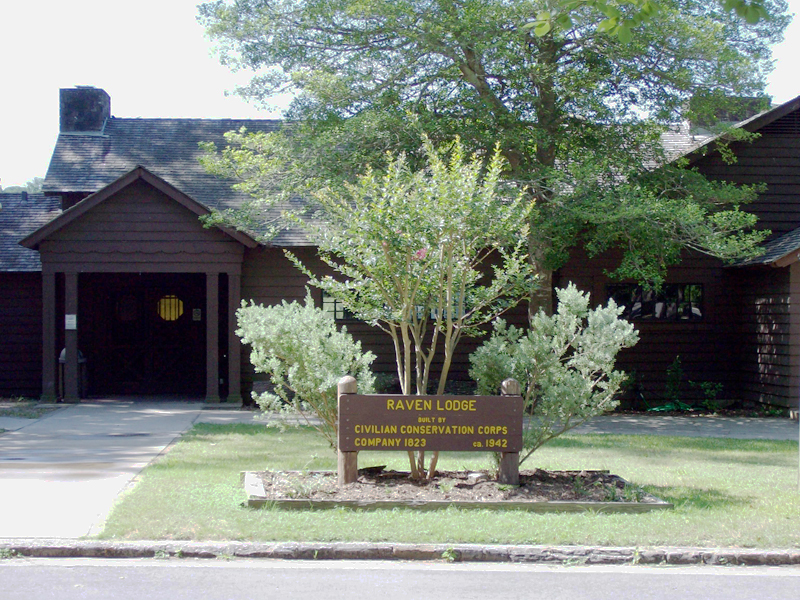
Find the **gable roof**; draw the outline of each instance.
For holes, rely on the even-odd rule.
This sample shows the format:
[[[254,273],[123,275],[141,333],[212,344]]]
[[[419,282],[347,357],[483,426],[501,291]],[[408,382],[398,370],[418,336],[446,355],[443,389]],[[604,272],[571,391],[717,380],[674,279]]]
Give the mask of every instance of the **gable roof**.
[[[199,217],[210,213],[210,209],[196,201],[161,178],[151,173],[143,167],[138,166],[129,172],[123,175],[99,191],[82,200],[55,218],[23,238],[19,243],[27,248],[37,249],[41,241],[70,224],[99,204],[112,197],[121,190],[140,180],[144,181]],[[224,227],[217,227],[228,235],[247,247],[253,248],[258,245],[257,241],[245,233]],[[198,227],[202,226],[198,221]]]
[[[762,244],[763,253],[758,257],[738,261],[731,266],[735,267],[758,266],[770,265],[776,267],[784,267],[800,259],[800,227],[795,229]],[[733,128],[740,128],[752,133],[756,133],[760,130],[793,113],[800,115],[800,95],[788,101],[736,124]],[[683,154],[689,158],[690,164],[695,162],[705,156],[704,149],[716,140],[725,138],[725,133],[707,138]],[[793,124],[797,124],[798,119],[794,119]]]
[[[198,161],[202,154],[199,142],[215,142],[219,148],[225,147],[224,133],[244,127],[250,132],[270,132],[279,130],[284,122],[277,120],[195,119],[132,119],[111,117],[101,132],[63,132],[59,135],[43,187],[46,192],[71,192],[96,193],[139,165],[208,209],[222,210],[239,208],[250,199],[247,195],[232,189],[233,181],[209,175]],[[703,157],[710,144],[724,136],[701,135],[691,131],[687,123],[682,123],[664,133],[661,140],[669,160],[684,156],[693,162]],[[733,127],[755,132],[800,108],[800,96],[739,123]],[[281,230],[270,242],[277,246],[307,246],[312,245],[299,229]],[[791,233],[766,244],[764,259],[790,243]],[[759,259],[758,263],[747,261],[739,264],[766,264]]]
[[[216,177],[206,172],[199,160],[203,153],[199,147],[200,142],[215,142],[220,149],[226,146],[224,133],[244,127],[251,132],[270,132],[279,130],[283,122],[274,120],[200,119],[132,119],[111,117],[101,132],[63,132],[59,134],[43,186],[45,192],[71,192],[96,193],[127,173],[140,166],[206,208],[220,210],[240,208],[250,197],[246,194],[232,189],[233,181]],[[288,229],[279,233],[270,243],[279,246],[306,246],[310,244],[301,231]]]
[[[50,221],[61,213],[60,204],[60,198],[38,194],[19,194],[0,194],[0,271],[29,272],[41,271],[41,263],[39,253],[34,250],[19,246],[19,240]]]
[[[800,95],[788,101],[733,125],[733,129],[743,129],[751,133],[754,133],[791,113],[800,109]],[[717,140],[724,139],[726,135],[724,133],[717,135],[709,136],[702,139],[693,147],[688,149],[683,155],[688,156],[690,163],[700,159],[704,156],[702,150]]]

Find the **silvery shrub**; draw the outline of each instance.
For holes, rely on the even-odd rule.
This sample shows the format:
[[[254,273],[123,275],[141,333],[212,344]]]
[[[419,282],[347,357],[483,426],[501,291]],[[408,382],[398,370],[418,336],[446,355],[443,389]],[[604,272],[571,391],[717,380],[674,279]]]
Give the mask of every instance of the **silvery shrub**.
[[[557,289],[558,305],[555,314],[548,316],[542,310],[534,316],[527,331],[508,325],[501,319],[496,321],[491,337],[470,356],[470,375],[478,383],[478,394],[496,395],[504,379],[513,378],[520,382],[525,406],[524,450],[520,455],[520,464],[542,445],[595,416],[615,408],[618,403],[617,394],[626,377],[625,373],[614,369],[619,350],[634,346],[639,338],[633,325],[620,317],[624,309],[610,300],[605,307],[589,308],[590,297],[571,284],[567,288]]]
[[[344,327],[339,331],[332,315],[316,306],[308,293],[304,304],[283,301],[280,305],[268,306],[243,303],[237,314],[239,328],[236,332],[244,344],[251,345],[250,360],[257,372],[269,374],[272,390],[252,396],[262,410],[274,416],[269,422],[279,426],[295,423],[312,425],[335,449],[337,438],[337,383],[344,375],[352,375],[357,381],[359,393],[372,393],[374,389],[374,377],[369,368],[376,355],[362,351],[360,342],[354,340]]]

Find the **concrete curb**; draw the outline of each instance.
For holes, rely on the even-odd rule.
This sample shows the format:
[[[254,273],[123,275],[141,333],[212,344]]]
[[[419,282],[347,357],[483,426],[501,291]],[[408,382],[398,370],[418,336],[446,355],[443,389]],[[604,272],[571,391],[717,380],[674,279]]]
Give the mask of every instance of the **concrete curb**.
[[[800,565],[800,549],[757,549],[654,547],[650,548],[563,546],[442,544],[408,544],[351,542],[333,543],[293,543],[158,541],[125,542],[111,541],[43,539],[0,539],[0,558],[26,557],[34,558],[256,558],[294,560],[410,560],[461,562],[484,562],[541,563],[565,565],[714,565],[771,566]]]

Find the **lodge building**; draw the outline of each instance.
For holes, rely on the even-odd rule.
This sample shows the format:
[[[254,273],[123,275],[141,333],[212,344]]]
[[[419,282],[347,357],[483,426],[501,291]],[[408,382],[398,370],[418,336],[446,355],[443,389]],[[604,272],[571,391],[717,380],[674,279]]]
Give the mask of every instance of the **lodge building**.
[[[213,141],[224,147],[223,133],[245,127],[250,131],[275,131],[282,123],[271,120],[113,118],[109,94],[98,88],[73,88],[60,92],[60,130],[41,194],[0,194],[0,396],[21,395],[76,401],[82,397],[151,396],[173,395],[239,403],[258,381],[235,334],[235,311],[242,299],[268,304],[305,298],[307,281],[282,253],[288,247],[310,265],[322,268],[313,247],[298,230],[284,229],[266,245],[257,235],[219,226],[205,227],[199,218],[214,210],[238,207],[247,199],[227,182],[208,174],[200,164],[200,142]],[[664,139],[690,157],[691,165],[709,177],[739,184],[766,184],[757,202],[746,208],[758,214],[760,225],[773,231],[760,258],[728,267],[709,257],[690,255],[669,273],[667,284],[658,295],[628,283],[610,281],[604,273],[614,268],[614,255],[588,258],[579,248],[553,277],[556,287],[572,282],[592,294],[593,304],[613,297],[623,303],[640,331],[641,342],[620,356],[620,367],[633,372],[644,397],[657,400],[677,356],[686,380],[722,383],[721,397],[797,407],[800,392],[800,104],[800,97],[738,124],[761,136],[753,142],[732,144],[739,161],[727,165],[710,145],[706,153],[696,149],[705,141],[679,130]],[[365,324],[349,321],[341,311],[336,314],[377,358],[378,371],[393,372],[393,351],[389,337]],[[454,378],[467,378],[467,355],[479,342],[467,340],[453,368]],[[524,321],[523,310],[509,318]]]

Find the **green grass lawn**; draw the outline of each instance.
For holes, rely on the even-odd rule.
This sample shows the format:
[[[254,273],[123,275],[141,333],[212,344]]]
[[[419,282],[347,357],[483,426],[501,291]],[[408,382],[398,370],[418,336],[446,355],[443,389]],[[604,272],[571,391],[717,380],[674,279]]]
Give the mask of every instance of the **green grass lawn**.
[[[800,493],[797,488],[798,451],[796,442],[755,441],[644,436],[583,435],[563,437],[540,449],[522,468],[569,469],[607,469],[675,505],[675,509],[642,514],[534,514],[518,511],[484,511],[449,509],[438,512],[416,512],[410,509],[363,512],[346,509],[289,511],[271,508],[256,510],[240,506],[246,498],[240,483],[240,471],[275,469],[335,469],[335,454],[309,430],[278,431],[258,425],[197,425],[163,458],[146,469],[137,485],[117,502],[100,537],[122,539],[238,540],[269,541],[372,541],[450,543],[649,545],[800,548]],[[450,453],[441,455],[441,469],[484,468],[491,464],[488,456],[475,453]],[[358,466],[385,464],[398,469],[408,468],[404,453],[361,453]]]

